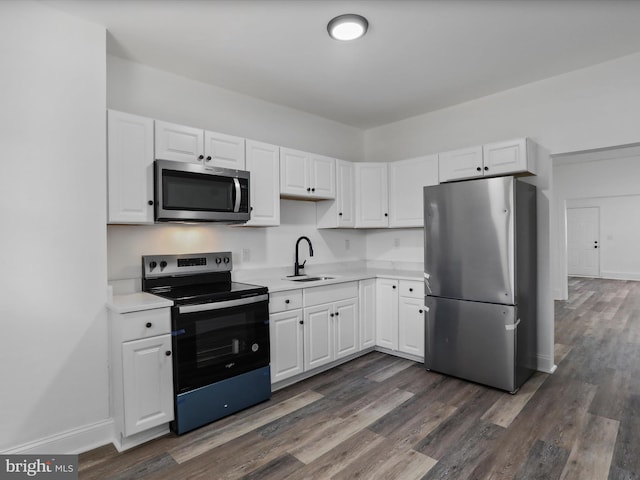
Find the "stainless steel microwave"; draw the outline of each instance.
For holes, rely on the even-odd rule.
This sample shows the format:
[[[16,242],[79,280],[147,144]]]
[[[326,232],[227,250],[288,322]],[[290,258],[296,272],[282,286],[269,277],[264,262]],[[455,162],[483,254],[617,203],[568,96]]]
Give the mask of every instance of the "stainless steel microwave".
[[[250,219],[249,195],[250,175],[247,171],[208,166],[198,164],[163,160],[156,160],[154,172],[155,182],[155,221],[160,222],[210,222],[243,223]]]

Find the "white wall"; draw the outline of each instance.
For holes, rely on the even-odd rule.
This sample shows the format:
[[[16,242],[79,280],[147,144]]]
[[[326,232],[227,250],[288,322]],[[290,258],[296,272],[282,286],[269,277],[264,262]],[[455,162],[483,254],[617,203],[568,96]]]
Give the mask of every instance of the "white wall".
[[[363,161],[363,131],[353,127],[203,83],[137,63],[109,55],[107,66],[108,78],[107,103],[110,108],[153,118],[220,132],[352,161]]]
[[[638,220],[640,209],[640,148],[624,148],[606,151],[592,152],[558,157],[554,166],[554,208],[558,234],[555,240],[555,248],[558,253],[558,267],[554,273],[554,293],[557,298],[567,298],[566,207],[593,206],[600,206],[600,258],[601,276],[605,278],[640,280],[640,255],[637,250],[640,243],[640,224]],[[560,163],[569,158],[572,163]]]
[[[640,55],[636,54],[520,87],[448,108],[365,131],[365,156],[368,161],[382,161],[395,160],[513,138],[531,137],[553,154],[629,144],[640,140]]]
[[[84,450],[108,441],[109,394],[107,368],[106,279],[105,99],[106,87],[105,29],[66,15],[37,1],[4,1],[0,3],[0,156],[2,162],[0,181],[0,217],[2,221],[0,268],[0,317],[2,325],[2,347],[0,351],[0,376],[2,387],[0,402],[0,451],[69,452]]]
[[[235,272],[264,268],[289,267],[293,271],[296,239],[302,235],[308,236],[313,245],[314,257],[308,259],[307,267],[312,268],[320,264],[364,260],[365,247],[365,232],[352,230],[318,230],[315,225],[315,206],[314,202],[281,200],[281,226],[256,228],[219,225],[198,225],[108,226],[108,274],[110,280],[139,279],[141,275],[141,255],[160,254],[194,253],[214,251],[232,251],[233,268]],[[300,252],[302,260],[308,257],[308,247],[303,242]],[[249,249],[250,261],[244,261],[242,252]],[[348,250],[345,240],[349,240]]]

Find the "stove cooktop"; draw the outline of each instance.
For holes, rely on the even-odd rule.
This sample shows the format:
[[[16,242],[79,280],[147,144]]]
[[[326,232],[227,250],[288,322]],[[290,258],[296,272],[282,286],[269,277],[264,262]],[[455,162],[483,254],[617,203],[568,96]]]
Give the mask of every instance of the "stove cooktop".
[[[228,283],[213,283],[192,285],[170,286],[160,286],[149,289],[148,292],[174,301],[175,304],[180,305],[196,303],[208,303],[218,301],[248,297],[268,293],[267,287],[235,282]]]

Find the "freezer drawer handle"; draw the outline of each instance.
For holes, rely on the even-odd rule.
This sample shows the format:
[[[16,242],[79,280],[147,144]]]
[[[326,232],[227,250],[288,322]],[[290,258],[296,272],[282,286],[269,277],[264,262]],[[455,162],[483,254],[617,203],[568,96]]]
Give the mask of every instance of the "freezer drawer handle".
[[[508,331],[512,331],[516,329],[520,322],[520,319],[518,319],[514,324],[510,325],[505,325],[505,329]]]

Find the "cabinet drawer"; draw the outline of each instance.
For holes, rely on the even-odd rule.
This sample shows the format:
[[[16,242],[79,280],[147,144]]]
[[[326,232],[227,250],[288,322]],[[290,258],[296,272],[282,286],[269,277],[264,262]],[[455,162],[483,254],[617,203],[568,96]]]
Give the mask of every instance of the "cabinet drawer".
[[[400,296],[416,298],[420,298],[424,297],[424,283],[420,281],[414,281],[402,280],[399,282]]]
[[[116,321],[120,322],[120,332],[121,336],[120,341],[125,341],[139,339],[163,334],[167,334],[171,332],[170,308],[162,308],[128,313],[119,316]]]
[[[304,292],[304,303],[305,307],[338,301],[358,297],[358,281],[350,282],[321,286],[306,288]]]
[[[302,290],[300,289],[287,291],[270,293],[269,296],[269,312],[274,313],[292,310],[302,308]]]

